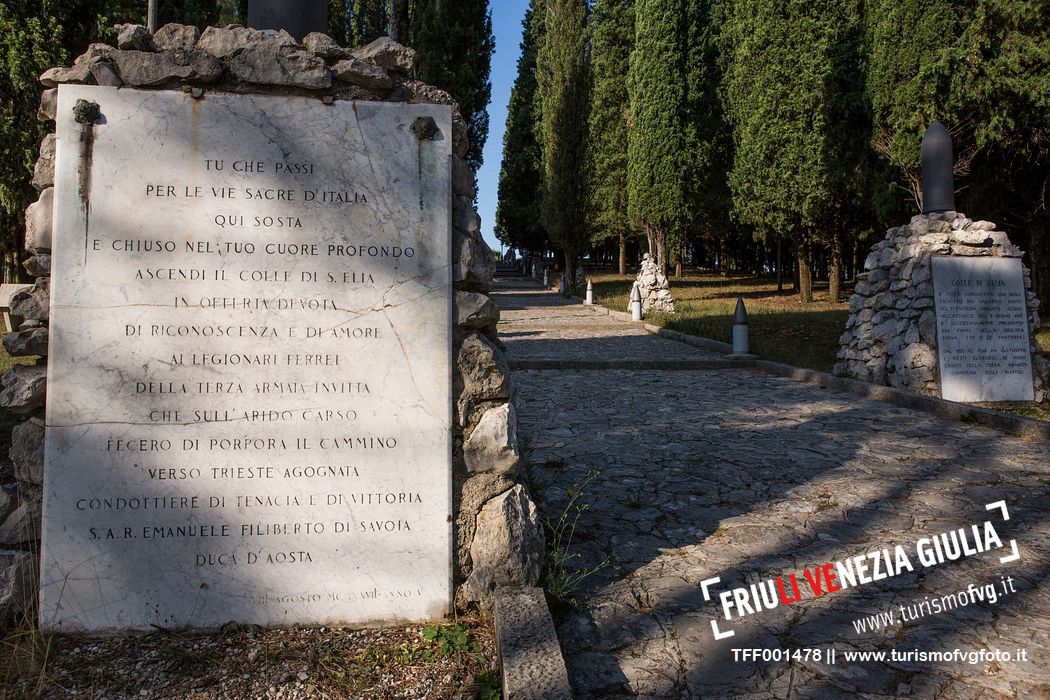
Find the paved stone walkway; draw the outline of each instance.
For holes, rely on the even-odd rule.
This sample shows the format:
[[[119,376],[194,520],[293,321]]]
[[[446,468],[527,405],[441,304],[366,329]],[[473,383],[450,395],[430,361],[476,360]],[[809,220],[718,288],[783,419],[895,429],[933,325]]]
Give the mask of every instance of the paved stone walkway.
[[[867,697],[967,698],[1050,697],[1050,597],[1045,580],[1050,560],[1050,449],[1047,445],[747,369],[692,371],[516,370],[520,435],[526,445],[541,514],[556,521],[568,501],[567,489],[584,482],[593,469],[601,472],[583,490],[586,503],[571,549],[579,566],[593,566],[610,557],[612,563],[581,583],[580,609],[559,623],[559,636],[577,698],[820,698]],[[510,359],[604,356],[698,357],[701,350],[650,335],[633,325],[521,283],[503,283],[494,295],[503,310],[500,331]],[[815,597],[803,571],[889,548],[891,561],[899,544],[915,569]],[[1004,546],[928,567],[919,562],[917,541],[962,528],[972,544],[971,525],[989,521]],[[789,574],[795,574],[803,600],[725,621],[719,594],[782,577],[790,600]],[[890,658],[892,653],[1009,651],[1011,660],[974,657],[978,663]],[[800,650],[790,661],[754,660],[733,649]],[[877,632],[856,630],[854,622],[893,611],[894,621]],[[845,652],[885,651],[886,660],[845,660]],[[1009,520],[985,505],[1002,500],[1008,505]],[[1004,564],[1012,539],[1017,542],[1020,559]],[[716,641],[711,620],[734,636]],[[700,582],[716,577],[707,602]],[[1028,661],[1017,661],[1018,649],[1027,650]],[[901,623],[901,605],[912,620]]]

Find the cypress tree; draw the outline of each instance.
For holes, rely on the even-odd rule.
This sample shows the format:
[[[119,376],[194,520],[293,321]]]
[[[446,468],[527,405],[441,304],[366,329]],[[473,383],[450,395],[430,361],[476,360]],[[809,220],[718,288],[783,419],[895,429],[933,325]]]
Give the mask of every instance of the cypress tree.
[[[540,218],[541,182],[541,140],[538,128],[540,109],[536,83],[536,60],[544,29],[544,0],[532,0],[523,21],[523,34],[517,66],[517,74],[509,100],[501,166],[499,177],[495,232],[500,241],[508,246],[535,253],[543,252],[549,245]]]
[[[416,14],[411,42],[417,53],[417,78],[449,92],[459,105],[461,114],[469,128],[470,144],[466,159],[475,171],[482,165],[484,146],[488,136],[489,122],[487,107],[491,97],[490,69],[491,57],[495,47],[487,0],[458,0],[454,2],[438,2],[434,0],[419,0],[414,8]]]
[[[619,274],[626,274],[626,238],[631,232],[628,216],[627,175],[628,112],[627,77],[631,50],[634,44],[634,0],[596,0],[590,19],[591,37],[590,56],[592,80],[588,141],[590,218],[595,242],[616,237],[619,245]]]
[[[874,203],[878,214],[883,221],[901,219],[921,208],[921,182],[919,170],[919,145],[927,127],[935,118],[951,125],[948,111],[949,79],[942,57],[956,35],[957,12],[950,0],[868,0],[865,22],[866,40],[868,47],[866,89],[872,115],[872,144],[884,164],[879,170]]]
[[[720,35],[723,19],[723,4],[717,0],[689,0],[686,9],[686,30],[685,95],[683,128],[686,145],[684,158],[685,193],[688,211],[687,226],[696,243],[705,243],[718,253],[720,271],[726,275],[729,270],[725,262],[728,247],[735,243],[739,248],[745,244],[730,219],[732,203],[726,177],[732,161],[732,138],[726,119],[720,93],[722,78]]]
[[[684,7],[681,0],[638,0],[636,4],[635,45],[630,57],[628,88],[631,113],[628,134],[628,209],[631,220],[640,225],[649,240],[650,249],[661,269],[666,268],[669,237],[672,248],[686,216],[684,183],[685,151],[686,142],[681,122],[685,91],[683,80],[684,41],[681,25]]]
[[[550,239],[562,249],[565,257],[565,272],[571,282],[574,278],[577,259],[588,239],[586,220],[587,191],[583,177],[586,144],[588,95],[585,56],[586,22],[586,0],[548,0],[546,8],[546,35],[537,55],[537,82],[542,111],[541,120],[543,175],[541,209],[542,219]]]

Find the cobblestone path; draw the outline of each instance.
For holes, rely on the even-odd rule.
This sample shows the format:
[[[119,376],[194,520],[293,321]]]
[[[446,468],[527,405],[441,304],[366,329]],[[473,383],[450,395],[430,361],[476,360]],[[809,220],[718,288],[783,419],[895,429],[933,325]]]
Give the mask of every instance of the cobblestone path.
[[[583,489],[584,510],[570,550],[580,567],[612,562],[580,584],[580,609],[564,614],[558,632],[577,698],[824,698],[863,697],[972,698],[1050,697],[1050,597],[1045,579],[1050,561],[1050,446],[749,369],[685,371],[515,370],[520,436],[525,444],[541,515],[556,521],[568,501],[567,490],[600,471]],[[531,357],[698,357],[703,351],[648,334],[629,323],[548,293],[504,283],[494,295],[503,310],[500,330],[511,362]],[[736,602],[725,620],[720,594],[753,584],[759,601],[767,581],[783,578],[787,599],[795,598],[789,575],[795,574],[802,601],[763,609],[738,619]],[[962,529],[970,549],[986,542],[985,520],[1004,545],[925,567],[919,557],[918,541]],[[870,581],[815,597],[804,572],[827,563],[848,561],[865,566]],[[746,659],[744,649],[801,651],[788,661]],[[956,651],[986,655],[934,661],[890,654]],[[895,616],[876,631],[857,631],[855,624],[883,613]],[[885,652],[886,659],[846,660],[847,651]],[[900,545],[914,570],[896,564],[894,545]],[[892,567],[879,555],[879,570],[868,553],[888,549]],[[1005,500],[1010,520],[985,505]],[[706,601],[700,582],[719,577]],[[711,620],[733,636],[716,641]],[[1004,564],[1014,540],[1021,558]]]

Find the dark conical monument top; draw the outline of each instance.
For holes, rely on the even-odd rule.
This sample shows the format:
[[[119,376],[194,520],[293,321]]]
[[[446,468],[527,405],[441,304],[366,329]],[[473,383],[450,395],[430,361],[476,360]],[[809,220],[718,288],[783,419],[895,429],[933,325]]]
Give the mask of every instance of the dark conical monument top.
[[[284,29],[300,41],[310,32],[328,32],[328,0],[249,0],[248,7],[247,26],[257,29]]]
[[[923,200],[922,214],[936,213],[955,210],[952,140],[948,130],[936,119],[928,128],[922,140],[920,159]]]

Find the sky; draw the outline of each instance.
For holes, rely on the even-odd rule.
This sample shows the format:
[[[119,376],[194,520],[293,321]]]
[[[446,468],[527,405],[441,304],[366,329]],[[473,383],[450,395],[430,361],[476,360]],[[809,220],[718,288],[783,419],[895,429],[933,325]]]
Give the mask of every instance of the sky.
[[[490,122],[488,136],[483,153],[483,164],[478,173],[478,197],[477,208],[482,220],[482,233],[490,248],[499,252],[500,244],[493,232],[497,198],[498,179],[502,157],[502,149],[509,97],[516,74],[516,67],[522,36],[522,21],[528,6],[528,0],[492,0],[490,4],[495,42],[495,52],[492,58],[490,77],[492,85],[492,95],[488,110]]]

